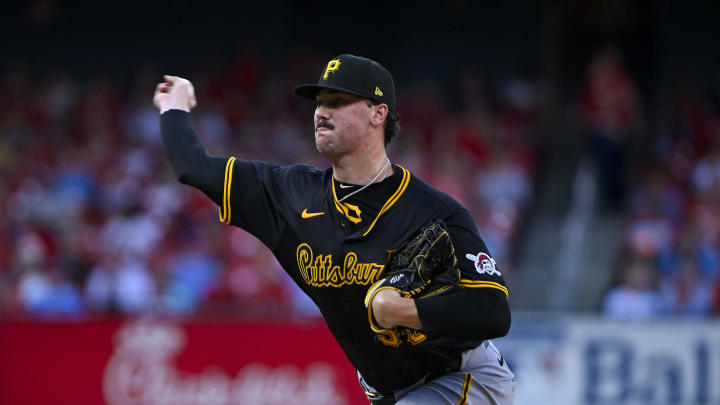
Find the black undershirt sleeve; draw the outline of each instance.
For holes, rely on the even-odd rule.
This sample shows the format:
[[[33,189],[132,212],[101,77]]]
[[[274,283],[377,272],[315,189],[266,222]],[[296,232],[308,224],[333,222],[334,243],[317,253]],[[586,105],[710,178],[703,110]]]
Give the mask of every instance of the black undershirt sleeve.
[[[162,140],[165,151],[178,180],[182,183],[199,189],[218,205],[222,204],[225,169],[227,158],[217,157],[208,153],[195,131],[189,113],[181,110],[172,109],[163,113],[160,117]]]
[[[507,299],[503,292],[494,289],[482,288],[467,288],[455,293],[442,296],[438,296],[415,300],[419,315],[423,325],[423,332],[431,337],[438,336],[460,339],[474,339],[483,340],[496,338],[507,335],[511,321],[511,314]]]

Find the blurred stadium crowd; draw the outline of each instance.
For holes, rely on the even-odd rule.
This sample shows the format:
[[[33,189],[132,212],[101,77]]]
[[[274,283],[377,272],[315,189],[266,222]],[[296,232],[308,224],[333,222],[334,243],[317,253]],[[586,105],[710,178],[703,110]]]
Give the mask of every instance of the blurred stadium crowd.
[[[146,313],[183,316],[289,318],[316,316],[314,307],[291,282],[270,253],[259,241],[244,231],[220,224],[217,209],[202,193],[177,184],[160,144],[158,113],[151,103],[152,93],[163,72],[148,65],[130,75],[98,74],[78,80],[59,67],[32,79],[23,61],[16,61],[0,77],[0,175],[0,315],[48,318],[83,317]],[[512,77],[499,83],[488,83],[480,69],[468,65],[450,90],[427,78],[401,85],[398,102],[404,131],[390,147],[390,157],[458,199],[471,210],[491,251],[504,268],[506,279],[512,279],[511,249],[533,194],[533,176],[540,125],[538,84],[526,77]],[[312,133],[312,104],[293,96],[291,86],[315,77],[325,57],[289,54],[286,60],[269,63],[255,54],[244,54],[225,69],[210,64],[187,76],[195,85],[200,105],[193,113],[196,127],[211,153],[281,163],[308,163],[324,168],[328,164],[314,149]]]
[[[164,315],[295,319],[316,316],[314,305],[301,295],[267,249],[246,232],[220,224],[216,207],[201,193],[177,183],[160,145],[158,113],[151,103],[153,89],[164,72],[149,64],[128,75],[102,74],[77,79],[59,67],[31,79],[23,61],[15,61],[0,77],[0,175],[0,316],[83,317],[147,313]],[[642,319],[666,316],[704,317],[720,312],[720,86],[697,87],[692,80],[679,80],[660,104],[660,113],[649,122],[634,80],[616,52],[603,50],[592,60],[576,102],[584,118],[588,150],[598,169],[603,207],[627,218],[602,310],[609,318]],[[404,130],[390,146],[390,157],[468,206],[511,287],[516,274],[517,240],[535,197],[547,89],[534,74],[489,79],[478,66],[467,65],[449,86],[426,76],[399,83],[399,106]],[[284,61],[268,61],[258,54],[246,53],[222,68],[211,61],[187,76],[196,86],[200,106],[192,113],[197,130],[212,153],[286,164],[306,163],[326,168],[327,162],[315,151],[312,134],[312,104],[294,96],[290,88],[315,76],[325,57],[291,52]],[[640,153],[632,145],[643,144]]]
[[[603,157],[605,200],[613,204],[620,200],[627,220],[613,270],[614,284],[604,299],[604,314],[614,319],[647,319],[665,316],[699,318],[720,312],[720,82],[706,82],[701,86],[694,77],[677,77],[659,104],[660,113],[649,123],[636,118],[639,114],[640,97],[627,71],[619,62],[617,55],[604,55],[591,66],[584,94],[584,107],[590,121],[593,155]],[[630,138],[644,127],[655,132],[648,142],[640,143],[643,150],[635,154],[631,171],[628,163]],[[596,107],[603,104],[603,98],[613,119]]]

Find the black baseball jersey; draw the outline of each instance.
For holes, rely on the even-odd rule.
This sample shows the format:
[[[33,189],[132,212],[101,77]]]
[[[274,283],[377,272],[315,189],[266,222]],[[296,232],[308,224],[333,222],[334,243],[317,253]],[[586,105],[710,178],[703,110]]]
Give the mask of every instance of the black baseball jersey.
[[[394,174],[339,202],[342,198],[361,186],[340,183],[332,177],[332,169],[321,169],[304,165],[281,166],[255,161],[210,156],[195,135],[188,113],[172,110],[163,114],[161,120],[164,145],[180,181],[200,189],[218,204],[220,221],[243,228],[261,240],[274,254],[282,266],[299,287],[317,304],[329,328],[349,359],[368,383],[381,392],[388,392],[409,386],[427,374],[443,367],[458,351],[477,346],[483,340],[505,335],[509,328],[510,316],[505,283],[467,211],[452,198],[430,186],[399,165],[393,165]],[[439,217],[447,224],[454,244],[463,288],[456,293],[415,300],[424,329],[408,340],[393,344],[381,342],[371,330],[364,301],[367,290],[381,276],[389,254],[415,235],[424,224]]]

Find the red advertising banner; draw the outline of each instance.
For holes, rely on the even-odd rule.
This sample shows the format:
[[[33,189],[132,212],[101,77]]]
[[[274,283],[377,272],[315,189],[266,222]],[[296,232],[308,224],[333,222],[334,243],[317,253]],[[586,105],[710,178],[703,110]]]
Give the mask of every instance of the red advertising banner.
[[[50,323],[0,322],[0,404],[97,404],[120,405],[218,405],[251,404],[261,405],[328,404],[366,405],[367,401],[357,382],[355,372],[324,324],[295,325],[246,324],[201,322],[179,323],[156,321],[131,320],[82,323]]]

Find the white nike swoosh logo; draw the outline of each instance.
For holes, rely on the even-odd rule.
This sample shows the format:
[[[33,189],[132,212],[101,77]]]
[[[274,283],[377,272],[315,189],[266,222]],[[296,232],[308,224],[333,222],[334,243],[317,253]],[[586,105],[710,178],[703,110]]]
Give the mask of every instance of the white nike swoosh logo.
[[[345,185],[341,183],[340,186],[340,187],[344,189],[346,188],[350,188],[355,186],[353,185]]]

